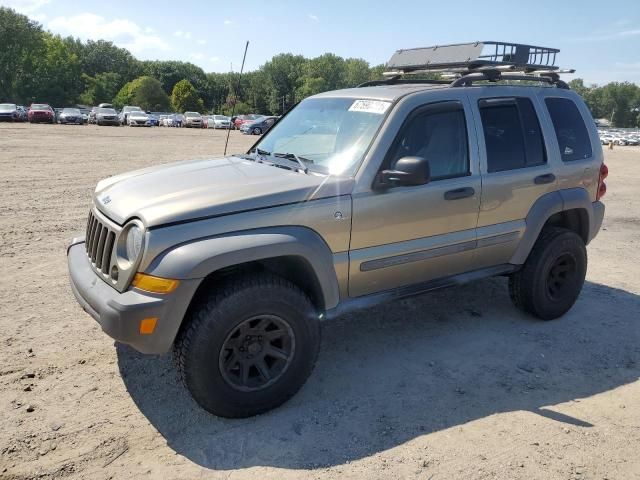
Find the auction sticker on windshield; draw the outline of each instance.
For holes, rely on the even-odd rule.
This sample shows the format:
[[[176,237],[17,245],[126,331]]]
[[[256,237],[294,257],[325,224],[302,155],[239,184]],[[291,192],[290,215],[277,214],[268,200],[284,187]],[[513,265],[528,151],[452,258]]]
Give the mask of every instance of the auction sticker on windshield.
[[[355,100],[349,109],[349,111],[356,112],[371,113],[380,114],[384,114],[390,106],[391,102],[371,100]]]

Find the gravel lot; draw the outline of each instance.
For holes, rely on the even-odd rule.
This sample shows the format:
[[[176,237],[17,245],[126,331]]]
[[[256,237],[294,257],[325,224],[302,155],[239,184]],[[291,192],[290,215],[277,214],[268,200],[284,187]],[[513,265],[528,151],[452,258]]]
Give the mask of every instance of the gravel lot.
[[[65,253],[66,241],[84,228],[94,184],[103,177],[149,165],[222,153],[225,131],[0,124],[0,233],[1,290],[0,307],[0,479],[47,478],[163,478],[286,479],[297,478],[391,478],[640,479],[640,217],[640,147],[619,147],[605,153],[610,171],[604,229],[589,247],[590,262],[586,285],[576,307],[562,319],[546,323],[524,316],[511,306],[503,278],[487,280],[368,310],[324,325],[322,350],[316,370],[300,393],[277,411],[246,420],[221,420],[200,410],[176,380],[169,356],[147,357],[110,340],[77,304],[68,286]],[[230,152],[245,151],[254,139],[231,131]]]

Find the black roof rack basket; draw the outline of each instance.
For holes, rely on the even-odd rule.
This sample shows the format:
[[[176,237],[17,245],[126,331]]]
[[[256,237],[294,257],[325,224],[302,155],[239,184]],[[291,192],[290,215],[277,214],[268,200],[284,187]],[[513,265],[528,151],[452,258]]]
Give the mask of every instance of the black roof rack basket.
[[[478,42],[437,46],[396,51],[387,64],[388,71],[385,75],[399,75],[426,72],[439,72],[466,73],[487,68],[528,72],[553,71],[559,68],[555,63],[558,49],[513,43],[490,41]]]

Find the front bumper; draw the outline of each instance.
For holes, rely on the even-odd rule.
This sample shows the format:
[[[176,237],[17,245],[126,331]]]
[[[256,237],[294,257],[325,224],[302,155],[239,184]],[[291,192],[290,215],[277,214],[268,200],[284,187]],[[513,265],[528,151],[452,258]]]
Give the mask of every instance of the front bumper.
[[[115,118],[108,119],[106,118],[98,118],[93,122],[102,125],[119,125],[121,124],[119,119]]]
[[[49,123],[53,121],[53,117],[49,116],[33,116],[29,118],[29,121],[33,123],[45,122]]]
[[[183,280],[175,291],[167,295],[157,295],[132,288],[120,293],[97,276],[92,269],[85,251],[84,239],[74,239],[67,251],[68,267],[71,287],[75,297],[84,310],[98,322],[105,333],[117,341],[128,344],[142,353],[159,354],[167,352],[171,347],[192,298],[201,280],[199,279]],[[148,336],[139,333],[140,320],[156,316],[158,320],[154,332]]]

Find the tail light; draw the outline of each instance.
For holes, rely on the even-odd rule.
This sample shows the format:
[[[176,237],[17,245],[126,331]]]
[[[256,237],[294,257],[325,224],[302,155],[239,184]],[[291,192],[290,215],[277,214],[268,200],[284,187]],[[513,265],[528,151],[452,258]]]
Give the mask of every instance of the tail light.
[[[599,174],[598,187],[596,198],[596,200],[600,200],[606,193],[607,189],[606,184],[604,181],[607,177],[609,172],[608,171],[608,167],[603,163],[600,168]]]

